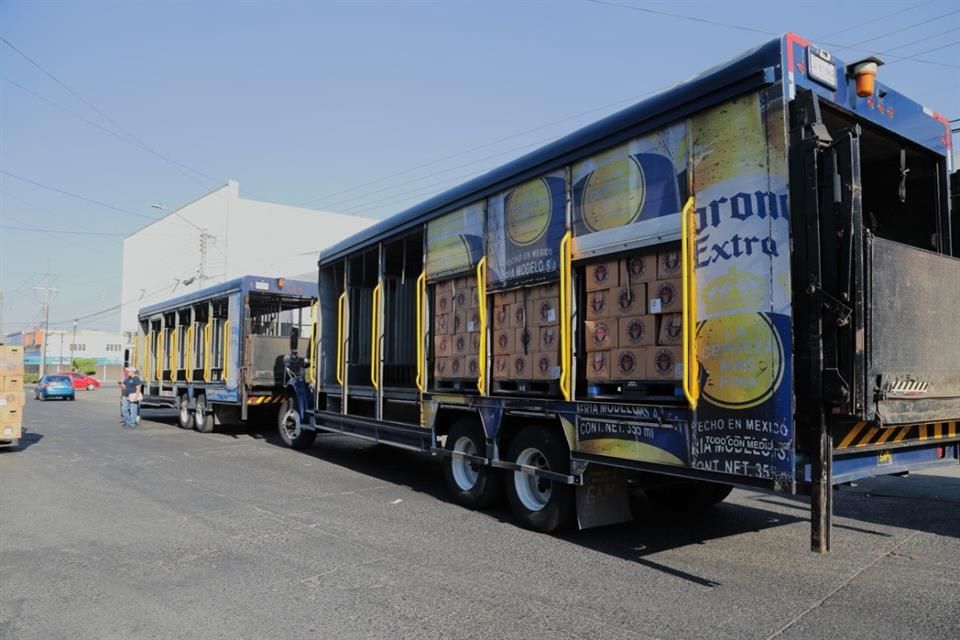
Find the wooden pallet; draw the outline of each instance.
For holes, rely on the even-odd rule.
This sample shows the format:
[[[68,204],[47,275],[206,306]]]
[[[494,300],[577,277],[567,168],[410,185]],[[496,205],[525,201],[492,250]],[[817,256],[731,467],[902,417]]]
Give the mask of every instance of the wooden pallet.
[[[515,395],[533,396],[544,397],[557,397],[561,395],[560,392],[559,381],[555,380],[498,380],[494,379],[492,383],[492,394]]]
[[[441,392],[466,393],[477,393],[477,378],[454,379],[435,379],[432,391]]]
[[[602,399],[622,401],[683,401],[684,397],[681,382],[673,381],[627,380],[629,381],[588,381],[585,386],[585,396],[590,399]]]

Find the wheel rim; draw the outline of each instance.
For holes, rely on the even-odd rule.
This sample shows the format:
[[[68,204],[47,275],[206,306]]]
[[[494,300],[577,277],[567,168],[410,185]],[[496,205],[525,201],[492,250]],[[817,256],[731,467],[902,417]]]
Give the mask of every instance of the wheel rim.
[[[189,411],[188,402],[185,396],[181,402],[180,407],[179,416],[181,425],[188,425],[190,416]]]
[[[460,456],[453,456],[450,461],[453,478],[460,490],[469,491],[476,486],[479,476],[479,471],[475,463],[470,462],[469,460]],[[466,436],[461,436],[454,444],[453,451],[455,452],[473,456],[477,455],[477,450],[473,440]]]
[[[94,386],[93,384],[89,384],[87,387],[87,390],[90,391],[94,390]]]
[[[205,418],[205,401],[203,396],[199,396],[196,400],[195,405],[195,420],[196,424],[200,425]]]
[[[518,471],[514,474],[514,484],[517,496],[525,508],[533,512],[542,510],[548,503],[552,494],[552,482],[544,478]],[[534,448],[527,448],[520,453],[516,460],[517,464],[533,467],[537,469],[550,470],[549,464],[542,452]]]
[[[300,435],[301,427],[299,415],[295,410],[291,409],[284,414],[281,424],[281,429],[284,435],[288,440],[293,441]]]

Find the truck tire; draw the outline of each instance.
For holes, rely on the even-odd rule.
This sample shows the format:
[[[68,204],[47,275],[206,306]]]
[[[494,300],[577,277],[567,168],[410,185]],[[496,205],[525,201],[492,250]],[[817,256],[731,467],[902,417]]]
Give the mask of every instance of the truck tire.
[[[205,433],[209,433],[213,431],[214,427],[214,417],[207,405],[206,396],[202,394],[197,396],[195,404],[194,421],[194,427],[198,432]]]
[[[189,405],[189,399],[187,394],[181,394],[178,407],[178,426],[182,429],[192,429],[194,426],[194,416],[190,410]]]
[[[734,488],[730,485],[703,481],[689,480],[666,486],[644,489],[644,492],[652,504],[659,509],[676,514],[693,514],[701,512],[723,501]]]
[[[288,396],[280,406],[277,415],[277,423],[280,436],[285,445],[296,450],[306,450],[312,447],[317,434],[315,430],[304,428],[301,422],[295,399]]]
[[[472,509],[488,508],[501,498],[503,486],[503,473],[499,470],[489,466],[470,462],[463,458],[455,456],[447,456],[443,466],[445,481],[451,496],[456,503]],[[447,435],[444,448],[448,451],[455,451],[470,455],[485,456],[486,445],[481,425],[476,421],[465,417],[453,423]]]
[[[507,496],[510,508],[521,525],[532,530],[548,533],[561,530],[572,525],[576,514],[573,486],[555,482],[519,471],[507,473]],[[520,431],[509,446],[508,459],[515,463],[565,474],[569,472],[569,449],[562,435],[558,430],[542,426],[528,426]]]

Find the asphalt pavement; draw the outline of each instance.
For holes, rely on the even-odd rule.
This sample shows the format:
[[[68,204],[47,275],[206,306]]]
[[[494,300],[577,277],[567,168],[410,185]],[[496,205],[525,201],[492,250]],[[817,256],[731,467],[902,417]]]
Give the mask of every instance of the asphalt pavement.
[[[148,411],[137,430],[120,427],[117,392],[78,392],[76,402],[27,402],[22,450],[0,452],[0,639],[69,639],[518,638],[787,638],[960,638],[960,471],[957,467],[900,478],[878,479],[838,491],[832,554],[809,553],[808,505],[801,498],[739,490],[711,512],[695,519],[671,519],[643,510],[632,523],[548,537],[516,527],[506,507],[475,513],[445,501],[441,469],[429,456],[359,442],[340,436],[321,436],[309,453],[285,449],[270,429],[226,428],[211,434],[181,431],[170,413]]]

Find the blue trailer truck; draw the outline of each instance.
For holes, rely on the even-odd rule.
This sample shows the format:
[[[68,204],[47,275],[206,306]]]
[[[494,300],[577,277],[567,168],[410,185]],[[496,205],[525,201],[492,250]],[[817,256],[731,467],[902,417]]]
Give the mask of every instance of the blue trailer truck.
[[[144,406],[178,408],[180,428],[211,432],[216,424],[239,423],[252,418],[275,420],[286,399],[284,388],[289,375],[284,363],[288,358],[292,338],[305,355],[310,342],[306,337],[312,324],[311,316],[317,296],[317,284],[272,277],[247,275],[144,308],[138,313],[139,327],[132,361],[139,370],[144,383]]]
[[[383,221],[320,253],[317,321],[308,380],[287,390],[297,399],[279,425],[287,443],[310,447],[317,431],[335,432],[441,455],[452,499],[473,509],[487,506],[504,493],[518,522],[541,531],[614,522],[628,517],[627,487],[640,485],[654,502],[699,509],[724,499],[733,484],[811,497],[812,548],[829,550],[832,487],[873,476],[957,463],[960,413],[960,284],[956,213],[950,213],[951,133],[947,119],[883,83],[881,60],[843,61],[795,34],[788,34]]]

